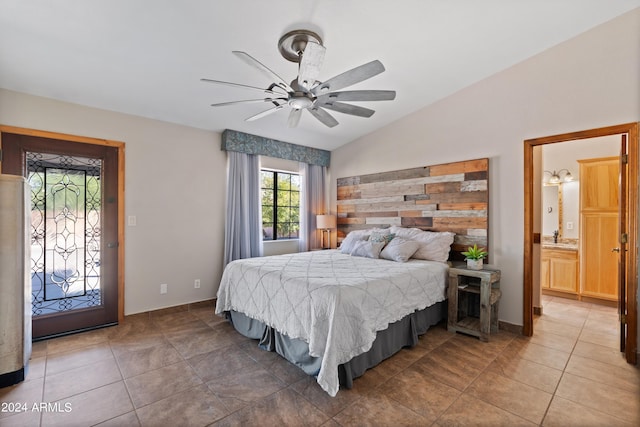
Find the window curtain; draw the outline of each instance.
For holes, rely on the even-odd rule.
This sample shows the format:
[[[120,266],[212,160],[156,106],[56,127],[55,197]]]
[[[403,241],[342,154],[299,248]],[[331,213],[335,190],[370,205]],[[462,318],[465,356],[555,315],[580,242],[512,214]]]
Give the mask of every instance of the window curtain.
[[[325,192],[326,167],[304,163],[300,162],[300,173],[302,180],[301,189],[302,187],[300,209],[300,227],[299,250],[302,252],[321,247],[321,238],[316,228],[316,215],[322,214],[326,213],[326,190]]]
[[[225,265],[234,260],[245,258],[262,256],[262,249],[260,189],[260,165],[259,156],[231,151],[227,151],[227,184],[225,234],[224,261]]]

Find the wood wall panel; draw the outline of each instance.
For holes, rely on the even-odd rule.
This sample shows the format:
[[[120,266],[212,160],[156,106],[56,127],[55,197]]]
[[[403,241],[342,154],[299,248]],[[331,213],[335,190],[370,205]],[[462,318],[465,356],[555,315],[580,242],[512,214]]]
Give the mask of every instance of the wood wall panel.
[[[365,175],[341,178],[337,179],[337,195],[338,237],[344,237],[350,231],[382,226],[399,225],[433,231],[450,231],[456,233],[451,259],[462,259],[460,252],[466,250],[469,245],[476,244],[488,248],[488,211],[489,207],[488,184],[488,158]]]

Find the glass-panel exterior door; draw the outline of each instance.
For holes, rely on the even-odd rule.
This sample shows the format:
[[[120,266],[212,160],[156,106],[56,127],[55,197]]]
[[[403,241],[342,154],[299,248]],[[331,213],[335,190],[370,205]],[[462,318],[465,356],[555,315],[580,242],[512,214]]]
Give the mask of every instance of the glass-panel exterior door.
[[[118,151],[116,147],[2,132],[2,173],[26,176],[31,188],[31,258],[33,333],[33,339],[45,338],[115,324],[118,320]]]
[[[102,160],[96,159],[27,152],[28,181],[31,187],[31,249],[32,303],[33,317],[102,305],[100,281],[101,207],[101,176]]]

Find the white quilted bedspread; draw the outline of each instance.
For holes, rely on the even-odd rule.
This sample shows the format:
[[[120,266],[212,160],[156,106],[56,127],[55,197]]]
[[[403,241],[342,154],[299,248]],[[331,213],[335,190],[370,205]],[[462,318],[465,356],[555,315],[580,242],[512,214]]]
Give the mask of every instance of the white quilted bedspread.
[[[235,310],[261,321],[292,338],[301,339],[308,343],[311,356],[322,357],[322,365],[317,377],[318,384],[332,396],[336,395],[339,387],[337,366],[370,349],[377,332],[414,311],[444,300],[448,268],[445,263],[417,260],[402,263],[379,259],[371,259],[341,254],[337,249],[293,254],[237,260],[228,264],[224,271],[218,294],[216,313],[221,315],[224,311]]]

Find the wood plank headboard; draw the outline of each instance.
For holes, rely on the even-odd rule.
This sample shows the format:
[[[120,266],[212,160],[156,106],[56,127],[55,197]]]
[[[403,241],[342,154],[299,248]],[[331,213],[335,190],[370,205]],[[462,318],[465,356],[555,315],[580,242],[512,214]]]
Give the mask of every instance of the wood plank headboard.
[[[451,261],[465,258],[459,253],[475,243],[488,249],[488,214],[489,210],[488,181],[488,158],[480,159],[357,176],[337,179],[337,195],[338,239],[343,238],[349,231],[393,225],[418,228],[431,231],[450,231],[456,234],[450,257]]]

